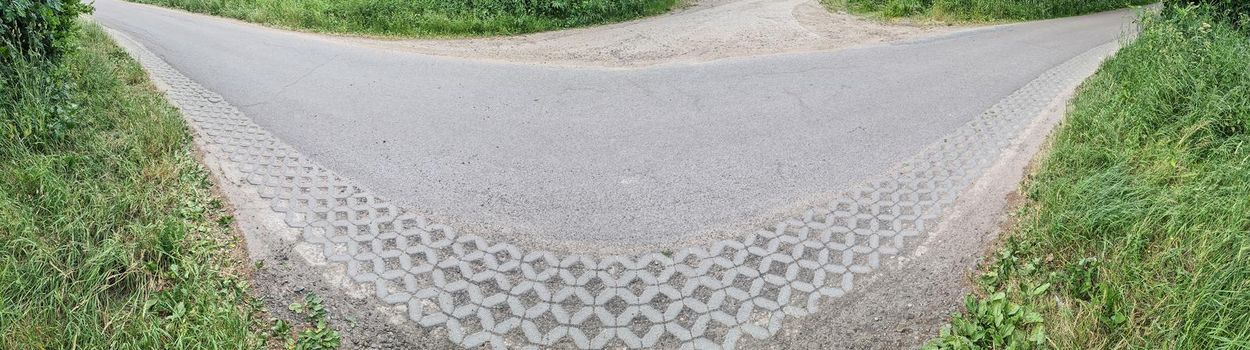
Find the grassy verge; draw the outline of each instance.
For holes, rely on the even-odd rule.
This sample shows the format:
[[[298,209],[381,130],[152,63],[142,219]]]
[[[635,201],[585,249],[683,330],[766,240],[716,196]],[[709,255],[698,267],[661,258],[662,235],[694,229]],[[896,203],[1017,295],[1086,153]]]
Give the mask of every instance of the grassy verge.
[[[465,1],[426,0],[138,0],[133,1],[165,6],[270,25],[323,32],[388,36],[429,37],[503,35],[535,32],[622,21],[667,12],[679,4],[682,0],[487,0]]]
[[[960,22],[992,22],[1034,20],[1072,16],[1156,2],[1158,0],[820,0],[827,8],[851,12],[876,18],[898,18],[905,17],[925,21]]]
[[[983,290],[968,299],[966,312],[956,316],[929,348],[1060,348],[1221,349],[1250,348],[1250,29],[1239,29],[1193,8],[1178,8],[1146,19],[1141,36],[1102,67],[1080,90],[1065,123],[1055,134],[1051,151],[1024,188],[1030,202],[1020,211],[1017,227],[978,280]]]
[[[193,156],[184,122],[147,80],[145,73],[94,24],[72,35],[77,43],[57,43],[64,47],[73,46],[56,65],[15,60],[0,67],[0,171],[0,349],[231,349],[264,347],[265,341],[258,318],[260,307],[249,295],[241,260],[232,253],[238,239],[229,232],[230,218],[213,194],[203,169]]]

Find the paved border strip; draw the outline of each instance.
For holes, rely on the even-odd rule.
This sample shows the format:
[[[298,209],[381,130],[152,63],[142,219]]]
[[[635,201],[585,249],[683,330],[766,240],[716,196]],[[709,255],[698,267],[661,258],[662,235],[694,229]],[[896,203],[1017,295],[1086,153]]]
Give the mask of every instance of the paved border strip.
[[[231,165],[287,225],[302,232],[298,246],[316,250],[323,259],[343,265],[353,282],[370,286],[376,298],[405,310],[410,320],[425,327],[442,327],[451,341],[469,347],[487,345],[497,348],[575,347],[580,348],[678,346],[685,348],[733,348],[743,335],[763,340],[777,333],[785,316],[800,317],[815,312],[821,298],[840,297],[854,288],[856,276],[874,273],[883,260],[914,249],[949,204],[987,167],[1010,141],[1056,97],[1094,72],[1099,62],[1119,47],[1115,41],[1090,50],[1054,68],[1007,97],[952,134],[880,178],[859,187],[826,206],[810,208],[803,216],[779,222],[772,228],[706,246],[628,256],[593,256],[524,250],[517,246],[457,233],[454,228],[427,220],[386,200],[318,165],[265,131],[220,96],[190,80],[140,44],[112,32],[165,90],[166,97],[183,112],[207,156]]]

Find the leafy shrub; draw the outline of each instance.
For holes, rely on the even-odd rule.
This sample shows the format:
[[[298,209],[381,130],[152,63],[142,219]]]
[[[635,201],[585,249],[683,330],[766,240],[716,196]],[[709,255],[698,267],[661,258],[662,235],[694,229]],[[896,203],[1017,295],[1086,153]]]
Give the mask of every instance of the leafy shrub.
[[[0,0],[0,65],[10,61],[17,55],[27,55],[27,57],[43,57],[47,59],[54,60],[66,50],[77,28],[77,15],[90,12],[92,7],[77,0]]]
[[[1155,0],[1048,0],[1044,1],[1030,0],[934,0],[933,11],[946,17],[957,19],[972,20],[999,20],[1003,19],[1022,20],[1029,20],[1064,17],[1096,12],[1153,2]]]
[[[73,114],[77,107],[72,101],[70,94],[71,88],[57,64],[60,58],[73,47],[72,41],[78,30],[77,16],[90,11],[91,7],[76,0],[0,0],[0,142],[5,146],[0,155],[19,149],[40,149],[62,138],[73,125]]]
[[[840,4],[855,12],[878,12],[885,17],[902,17],[923,14],[927,14],[940,19],[967,21],[1030,20],[1070,16],[1150,3],[1156,0],[824,0],[824,2]]]
[[[1216,17],[1230,22],[1243,27],[1250,26],[1250,1],[1244,0],[1170,0],[1168,5],[1181,7],[1190,6],[1197,7],[1206,6],[1208,11]]]
[[[330,32],[412,36],[450,36],[514,34],[573,27],[626,20],[665,12],[677,5],[681,0],[391,0],[261,0],[239,1],[213,0],[131,0],[139,2],[174,7],[192,11],[274,25]]]

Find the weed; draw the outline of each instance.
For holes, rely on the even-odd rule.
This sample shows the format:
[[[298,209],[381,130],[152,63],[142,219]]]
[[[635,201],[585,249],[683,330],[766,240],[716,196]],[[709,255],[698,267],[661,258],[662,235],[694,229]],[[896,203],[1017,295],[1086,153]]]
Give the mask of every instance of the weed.
[[[950,324],[944,327],[940,333],[940,340],[927,344],[925,349],[997,349],[1013,347],[1023,349],[1038,347],[1046,342],[1045,328],[1039,325],[1043,320],[1041,314],[1027,306],[1010,301],[1004,292],[998,292],[986,298],[967,297],[965,301],[966,313],[953,317]]]
[[[339,333],[328,325],[327,318],[327,312],[320,297],[311,293],[306,295],[303,302],[293,302],[287,308],[296,314],[305,316],[306,325],[301,329],[295,337],[290,336],[291,326],[283,320],[275,320],[271,328],[273,333],[278,335],[284,342],[286,350],[322,350],[335,349],[340,346],[341,340]]]
[[[1040,273],[1038,260],[1025,261],[1015,253],[1020,249],[1020,242],[1010,241],[997,252],[993,262],[980,277],[980,285],[984,287],[986,296],[982,298],[970,295],[965,298],[965,312],[953,315],[950,323],[942,328],[938,338],[926,345],[924,349],[992,349],[1009,348],[1028,349],[1042,347],[1048,339],[1042,317],[1036,307],[1015,299],[1035,300],[1051,290],[1052,284],[1047,282],[1035,283],[1031,282],[1015,283],[1019,278],[1036,276]]]
[[[1092,257],[1088,257],[1079,260],[1076,264],[1072,264],[1066,268],[1061,276],[1063,283],[1067,288],[1069,297],[1080,300],[1089,301],[1093,299],[1097,292],[1099,287],[1097,284],[1098,278],[1097,259]]]

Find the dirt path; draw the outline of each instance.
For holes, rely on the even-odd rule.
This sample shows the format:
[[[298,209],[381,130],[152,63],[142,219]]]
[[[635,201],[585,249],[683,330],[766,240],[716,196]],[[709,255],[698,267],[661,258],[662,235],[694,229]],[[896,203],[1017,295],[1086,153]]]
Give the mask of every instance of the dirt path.
[[[895,41],[956,30],[960,27],[892,25],[865,20],[845,13],[831,13],[815,0],[705,0],[670,14],[610,25],[509,37],[445,40],[401,40],[346,38],[339,39],[372,46],[444,56],[504,61],[567,65],[629,67],[674,62],[697,62],[734,57],[826,50]]]

